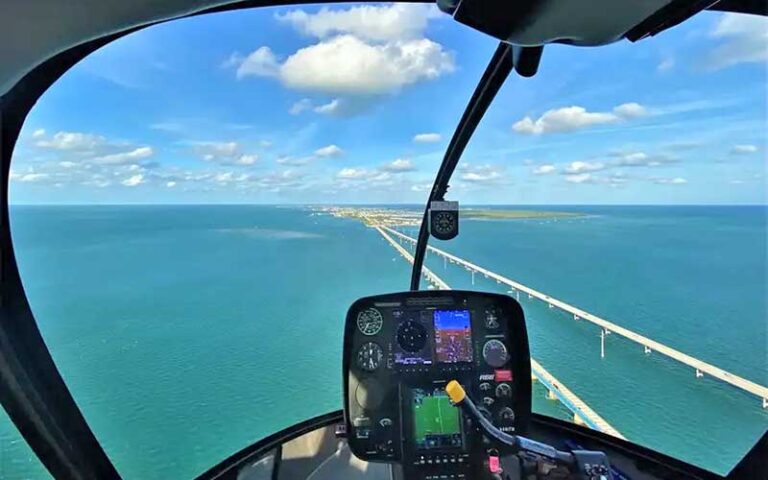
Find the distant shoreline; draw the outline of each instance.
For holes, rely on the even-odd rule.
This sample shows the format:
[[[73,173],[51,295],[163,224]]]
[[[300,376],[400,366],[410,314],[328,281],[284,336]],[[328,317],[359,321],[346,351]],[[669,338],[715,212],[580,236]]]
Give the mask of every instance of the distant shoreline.
[[[537,210],[508,210],[486,209],[460,209],[460,218],[469,219],[497,220],[504,219],[530,219],[534,218],[538,219],[549,218],[573,218],[586,216],[586,214],[578,212],[565,212]]]

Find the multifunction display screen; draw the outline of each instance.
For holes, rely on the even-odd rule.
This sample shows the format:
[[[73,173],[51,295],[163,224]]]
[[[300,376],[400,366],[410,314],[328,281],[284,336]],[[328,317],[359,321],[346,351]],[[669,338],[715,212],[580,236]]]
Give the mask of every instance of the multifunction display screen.
[[[442,389],[427,390],[421,389],[414,389],[412,398],[413,438],[416,448],[422,450],[462,447],[462,438],[459,412],[458,408],[451,404],[450,400]]]
[[[472,362],[473,358],[473,348],[469,310],[435,310],[433,315],[434,321],[434,336],[436,359],[437,363],[449,363]]]

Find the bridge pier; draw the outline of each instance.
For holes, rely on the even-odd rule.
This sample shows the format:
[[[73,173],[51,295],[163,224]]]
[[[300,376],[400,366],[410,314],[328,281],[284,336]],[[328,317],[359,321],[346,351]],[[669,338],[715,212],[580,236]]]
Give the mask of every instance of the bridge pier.
[[[573,418],[573,423],[577,425],[584,426],[586,423],[584,421],[578,414],[574,413]]]
[[[605,330],[601,329],[600,335],[601,343],[601,359],[605,359]]]
[[[472,281],[472,285],[475,285],[475,271],[473,270],[471,271]]]
[[[696,378],[699,378],[703,377],[704,374],[697,368],[696,369]]]
[[[578,315],[574,314],[573,317],[574,320],[578,320],[581,318]]]
[[[557,400],[557,396],[555,394],[553,390],[549,390],[548,389],[546,398],[549,400]]]
[[[768,408],[768,398],[762,398],[762,408],[764,408],[764,409]]]
[[[548,303],[548,307],[551,309],[555,307],[550,303]]]
[[[443,257],[444,261],[444,269],[447,269],[447,257]]]
[[[648,346],[644,346],[644,352],[645,354],[649,354],[653,351]]]

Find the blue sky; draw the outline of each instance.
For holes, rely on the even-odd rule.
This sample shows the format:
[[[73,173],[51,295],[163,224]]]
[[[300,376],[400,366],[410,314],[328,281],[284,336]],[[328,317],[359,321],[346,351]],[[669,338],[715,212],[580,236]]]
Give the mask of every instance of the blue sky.
[[[26,122],[15,151],[11,175],[11,201],[17,203],[406,203],[423,201],[451,134],[497,42],[456,22],[433,8],[421,5],[342,5],[329,7],[267,8],[212,14],[151,27],[110,44],[75,66],[42,97]],[[768,57],[768,23],[762,18],[708,12],[651,39],[596,48],[547,46],[538,75],[530,79],[510,77],[479,127],[452,181],[449,197],[466,203],[541,204],[674,204],[766,204],[766,61]]]

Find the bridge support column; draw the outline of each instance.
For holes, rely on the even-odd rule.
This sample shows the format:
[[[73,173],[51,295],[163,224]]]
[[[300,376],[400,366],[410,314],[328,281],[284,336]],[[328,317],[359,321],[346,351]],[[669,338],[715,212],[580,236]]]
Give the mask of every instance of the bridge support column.
[[[475,285],[475,271],[473,270],[471,271],[472,279],[472,285]]]
[[[550,303],[548,303],[548,307],[551,309],[555,307]]]
[[[573,418],[573,423],[577,425],[584,426],[585,424],[584,420],[578,415],[574,413]]]
[[[546,398],[550,400],[556,400],[557,398],[553,390],[548,390]]]
[[[768,398],[762,398],[762,406],[764,409],[768,408]]]
[[[574,320],[578,320],[580,319],[578,315],[574,314],[573,317]]]
[[[447,258],[445,257],[443,257],[444,261],[444,269],[447,269]]]
[[[646,354],[650,354],[652,351],[648,346],[644,346],[644,353]]]
[[[703,377],[704,374],[697,368],[696,371],[696,378],[700,378]]]
[[[605,359],[605,330],[601,329],[600,335],[601,343],[601,359]]]

